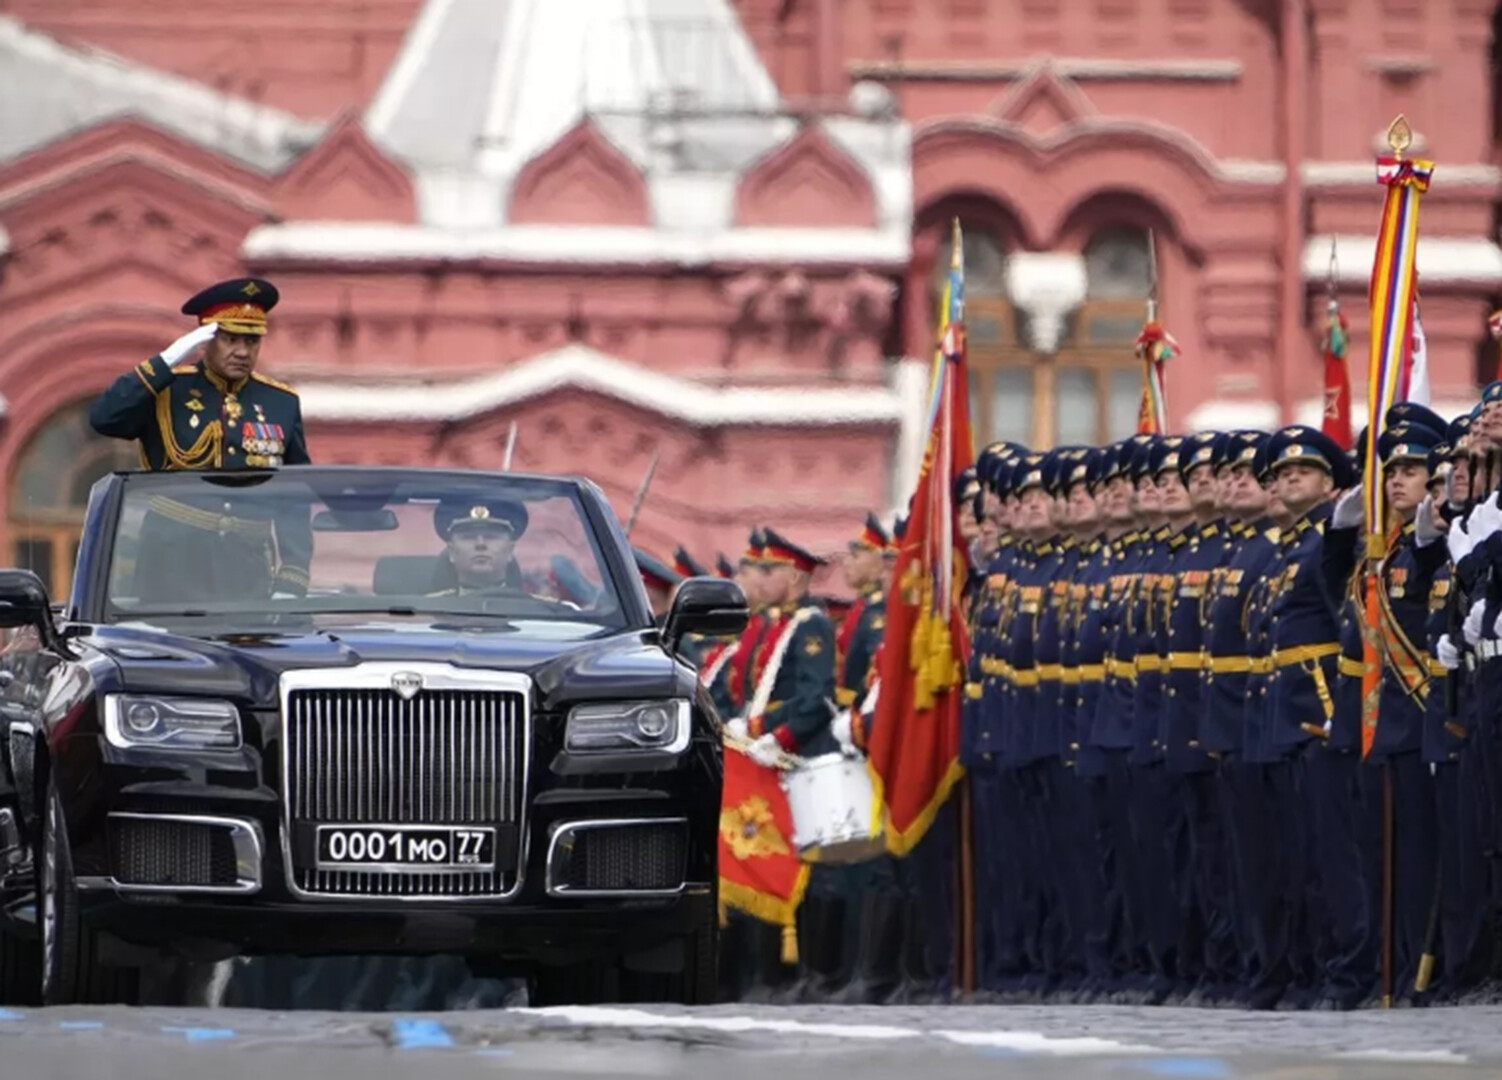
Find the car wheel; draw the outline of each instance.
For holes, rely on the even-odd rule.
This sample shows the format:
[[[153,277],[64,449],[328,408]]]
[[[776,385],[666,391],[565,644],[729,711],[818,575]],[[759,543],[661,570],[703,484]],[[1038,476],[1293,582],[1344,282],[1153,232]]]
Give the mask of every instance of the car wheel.
[[[137,971],[101,965],[97,957],[97,936],[82,924],[61,799],[49,778],[44,819],[35,859],[37,874],[37,920],[40,943],[40,997],[42,1005],[96,1004],[133,1004],[136,998]]]
[[[719,931],[717,905],[712,901],[701,904],[695,928],[683,938],[684,963],[677,1000],[682,1005],[701,1005],[717,1003],[719,996]]]

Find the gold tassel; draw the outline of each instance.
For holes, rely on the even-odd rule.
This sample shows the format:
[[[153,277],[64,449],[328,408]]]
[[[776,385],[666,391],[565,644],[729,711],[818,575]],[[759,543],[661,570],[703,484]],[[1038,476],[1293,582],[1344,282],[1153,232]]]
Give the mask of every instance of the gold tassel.
[[[792,966],[798,963],[799,955],[797,941],[796,924],[791,924],[783,926],[782,935],[781,959],[784,965]]]

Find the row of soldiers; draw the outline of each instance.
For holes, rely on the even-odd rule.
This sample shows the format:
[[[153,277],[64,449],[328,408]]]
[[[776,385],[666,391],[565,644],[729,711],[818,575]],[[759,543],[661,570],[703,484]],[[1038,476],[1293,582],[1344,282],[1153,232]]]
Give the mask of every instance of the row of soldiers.
[[[1411,401],[1390,410],[1375,435],[1387,518],[1381,554],[1369,563],[1361,458],[1366,432],[1350,452],[1313,427],[1134,437],[1104,448],[1063,447],[1039,454],[1006,442],[988,447],[956,486],[958,527],[970,543],[972,569],[964,600],[971,633],[961,754],[972,812],[958,847],[952,811],[908,859],[817,870],[799,915],[800,977],[779,976],[774,934],[747,921],[727,935],[731,994],[889,1001],[952,985],[954,860],[972,861],[973,959],[977,989],[1005,999],[1168,1001],[1261,1008],[1351,1009],[1378,1001],[1389,987],[1397,1004],[1451,1001],[1499,975],[1498,915],[1502,910],[1502,712],[1487,705],[1502,668],[1502,381],[1453,422]],[[862,598],[836,631],[806,592],[817,559],[770,530],[756,532],[736,572],[756,615],[738,640],[708,643],[696,660],[730,731],[769,767],[782,749],[808,756],[865,743],[869,699],[895,545],[873,518],[852,545],[847,574]]]
[[[1105,448],[1063,447],[1039,455],[1009,443],[989,446],[957,492],[975,570],[967,593],[971,641],[962,750],[973,806],[977,988],[1006,996],[1222,1004],[1256,1008],[1352,1009],[1380,999],[1386,969],[1396,1002],[1444,1001],[1474,989],[1496,971],[1493,921],[1502,899],[1499,712],[1484,688],[1502,674],[1497,615],[1502,606],[1502,509],[1471,463],[1502,444],[1502,383],[1493,384],[1472,412],[1449,423],[1422,405],[1402,403],[1383,416],[1377,444],[1389,524],[1381,558],[1369,566],[1359,455],[1311,427],[1129,439]],[[1371,655],[1381,658],[1377,679],[1365,682]]]

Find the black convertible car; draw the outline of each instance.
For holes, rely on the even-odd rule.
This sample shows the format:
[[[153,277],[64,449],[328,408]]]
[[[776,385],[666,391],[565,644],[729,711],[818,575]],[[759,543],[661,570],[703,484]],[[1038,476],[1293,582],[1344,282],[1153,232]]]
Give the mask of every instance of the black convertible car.
[[[305,466],[264,472],[111,474],[93,488],[71,598],[55,605],[32,573],[0,570],[0,625],[11,629],[0,662],[0,1002],[131,1002],[141,968],[170,957],[199,963],[252,954],[464,953],[476,975],[528,975],[535,1000],[709,1000],[715,991],[721,742],[713,706],[676,650],[684,635],[736,633],[747,621],[745,598],[732,582],[706,577],[683,582],[661,627],[653,621],[627,539],[601,492],[587,480],[425,469]]]

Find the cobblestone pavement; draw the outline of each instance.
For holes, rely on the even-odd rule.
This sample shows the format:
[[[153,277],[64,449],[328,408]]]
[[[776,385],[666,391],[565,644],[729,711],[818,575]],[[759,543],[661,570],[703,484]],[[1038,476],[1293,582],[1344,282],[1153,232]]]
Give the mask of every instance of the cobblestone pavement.
[[[426,1080],[494,1076],[703,1078],[712,1070],[712,1080],[766,1080],[770,1068],[779,1080],[828,1079],[838,1070],[878,1080],[949,1080],[962,1077],[1115,1080],[1421,1080],[1502,1076],[1502,1007],[1477,1007],[1340,1014],[1267,1013],[1161,1008],[1045,1006],[839,1008],[722,1006],[714,1008],[630,1007],[482,1010],[434,1014],[285,1012],[227,1009],[106,1009],[0,1010],[0,1074],[7,1080],[198,1080],[281,1080],[308,1076],[340,1080],[419,1076]]]

